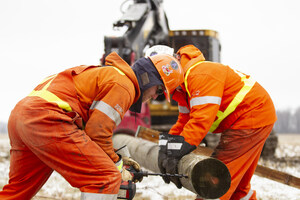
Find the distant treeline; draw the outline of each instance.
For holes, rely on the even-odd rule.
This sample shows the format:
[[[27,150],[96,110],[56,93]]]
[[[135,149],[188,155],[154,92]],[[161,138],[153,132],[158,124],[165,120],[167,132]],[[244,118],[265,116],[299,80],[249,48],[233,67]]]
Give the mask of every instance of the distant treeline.
[[[277,113],[277,118],[278,118],[275,124],[274,129],[276,133],[300,133],[300,107],[293,111],[289,109],[285,110],[279,110],[275,113]],[[3,122],[0,122],[0,134],[3,133],[7,133],[7,123]]]
[[[274,129],[277,133],[300,133],[300,107],[295,110],[289,110],[291,109],[283,110],[279,110],[275,113],[277,113],[277,118],[278,118],[275,124]]]
[[[0,123],[0,134],[7,133],[7,123],[1,122]]]

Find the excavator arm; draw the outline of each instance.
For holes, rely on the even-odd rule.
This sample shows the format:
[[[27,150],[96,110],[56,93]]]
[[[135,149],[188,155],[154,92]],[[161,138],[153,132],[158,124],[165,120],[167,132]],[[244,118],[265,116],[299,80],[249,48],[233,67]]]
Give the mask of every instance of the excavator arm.
[[[104,36],[104,49],[105,53],[101,63],[105,63],[105,57],[113,51],[117,52],[125,61],[131,65],[136,60],[144,55],[144,51],[153,45],[162,44],[168,44],[168,40],[169,28],[167,19],[164,11],[162,7],[162,0],[131,0],[134,4],[130,4],[126,10],[121,18],[113,24],[113,28],[117,31],[116,35],[108,36]],[[121,30],[123,33],[119,37],[117,32]]]

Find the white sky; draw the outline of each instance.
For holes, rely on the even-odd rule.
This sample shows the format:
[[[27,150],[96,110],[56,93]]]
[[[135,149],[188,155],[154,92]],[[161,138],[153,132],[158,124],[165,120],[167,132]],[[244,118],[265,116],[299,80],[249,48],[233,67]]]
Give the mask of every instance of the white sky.
[[[98,64],[103,52],[103,36],[111,33],[112,25],[121,15],[119,7],[124,0],[0,0],[0,63],[1,67],[0,80],[0,121],[7,121],[10,112],[18,101],[30,93],[33,88],[46,76],[59,72],[67,68],[83,64]],[[300,98],[298,73],[300,66],[299,62],[300,32],[299,22],[300,18],[300,1],[295,0],[185,0],[164,0],[164,6],[171,29],[212,29],[219,32],[222,48],[221,57],[222,63],[251,75],[268,90],[277,109],[297,108],[300,104]]]

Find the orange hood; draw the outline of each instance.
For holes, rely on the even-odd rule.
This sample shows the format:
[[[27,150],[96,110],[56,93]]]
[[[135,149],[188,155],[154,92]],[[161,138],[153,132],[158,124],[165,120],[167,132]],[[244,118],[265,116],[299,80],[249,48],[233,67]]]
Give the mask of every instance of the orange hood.
[[[185,76],[186,71],[194,64],[200,61],[205,61],[205,58],[201,51],[193,45],[187,45],[182,47],[177,51],[178,56],[179,54],[180,56],[180,63],[183,69]],[[182,90],[186,92],[186,88],[185,87],[184,82],[180,85],[182,89]]]
[[[116,52],[111,52],[105,59],[105,65],[112,66],[113,66],[121,70],[133,83],[135,87],[136,93],[134,101],[135,102],[138,100],[141,94],[140,95],[140,90],[137,78],[134,72],[131,68]]]
[[[195,62],[201,61],[205,61],[205,58],[201,51],[193,45],[188,45],[181,47],[177,52],[180,56],[180,63],[185,73],[189,67],[193,64],[195,63],[194,61],[197,61]],[[194,60],[191,62],[189,61]]]

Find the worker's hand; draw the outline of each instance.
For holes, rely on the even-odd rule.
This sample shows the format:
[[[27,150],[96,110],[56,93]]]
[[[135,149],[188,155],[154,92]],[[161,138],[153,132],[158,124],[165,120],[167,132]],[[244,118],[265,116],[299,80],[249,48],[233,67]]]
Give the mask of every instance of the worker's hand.
[[[158,166],[160,170],[160,172],[164,174],[166,173],[167,155],[167,149],[168,133],[160,133],[159,136],[159,147],[158,162]],[[169,184],[170,182],[170,178],[165,176],[162,177],[165,183]]]
[[[140,166],[136,161],[129,157],[124,157],[122,158],[123,160],[123,164],[128,166],[132,166],[136,171],[140,171],[141,167]]]
[[[172,174],[178,174],[178,164],[181,158],[185,155],[193,151],[196,147],[195,145],[191,145],[185,141],[183,136],[177,135],[169,135],[168,139],[167,148],[167,154],[168,158],[167,159],[166,172]],[[170,180],[180,189],[182,186],[180,179],[177,177],[170,177]]]
[[[128,167],[132,166],[133,167],[135,171],[139,172],[141,170],[140,166],[136,161],[131,158],[127,157],[123,157],[123,161],[124,165],[126,165]],[[137,179],[138,178],[134,178],[134,181],[132,176],[132,178],[131,181],[132,179],[135,183],[137,182],[141,182],[143,178],[142,176]],[[134,174],[132,174],[133,175],[134,177]]]
[[[127,170],[126,170],[125,166],[123,166],[121,174],[122,174],[122,180],[124,181],[128,181],[133,179],[133,177],[129,171]]]

